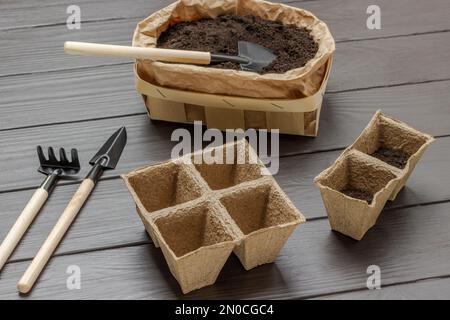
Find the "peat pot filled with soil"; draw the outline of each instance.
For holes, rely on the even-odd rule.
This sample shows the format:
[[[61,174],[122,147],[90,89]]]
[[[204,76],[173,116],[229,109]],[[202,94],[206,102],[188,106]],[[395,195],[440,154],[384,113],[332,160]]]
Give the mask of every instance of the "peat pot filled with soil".
[[[136,65],[136,88],[144,97],[151,119],[185,122],[201,121],[211,127],[221,129],[234,128],[279,129],[284,133],[316,136],[320,109],[331,65],[335,44],[326,24],[307,11],[285,5],[256,0],[180,0],[156,12],[138,24],[133,37],[133,46],[210,52],[214,54],[238,55],[238,41],[246,41],[261,45],[276,55],[275,60],[257,72],[243,71],[238,63],[230,62],[215,63],[205,66],[137,60]]]
[[[320,189],[323,201],[328,215],[331,228],[358,240],[362,238],[369,228],[373,227],[387,200],[394,200],[404,185],[427,148],[435,139],[429,135],[414,129],[405,123],[384,114],[378,109],[372,119],[353,144],[345,150],[332,166],[320,173],[314,180]]]

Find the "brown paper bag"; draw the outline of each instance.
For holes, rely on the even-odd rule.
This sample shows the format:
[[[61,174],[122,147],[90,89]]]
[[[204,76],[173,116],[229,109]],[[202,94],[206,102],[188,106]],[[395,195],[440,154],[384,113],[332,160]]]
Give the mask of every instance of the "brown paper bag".
[[[203,18],[215,18],[222,14],[253,15],[265,19],[308,28],[319,47],[316,56],[303,67],[291,70],[283,74],[269,74],[261,75],[251,72],[201,67],[192,65],[174,64],[141,60],[137,61],[137,73],[146,81],[163,87],[207,93],[246,97],[289,99],[303,98],[314,94],[320,89],[326,70],[326,63],[334,52],[335,48],[334,40],[326,24],[318,19],[308,11],[284,5],[257,0],[180,0],[158,11],[139,23],[134,33],[133,40],[133,46],[148,47],[155,47],[160,34],[174,24],[184,21],[191,21]]]

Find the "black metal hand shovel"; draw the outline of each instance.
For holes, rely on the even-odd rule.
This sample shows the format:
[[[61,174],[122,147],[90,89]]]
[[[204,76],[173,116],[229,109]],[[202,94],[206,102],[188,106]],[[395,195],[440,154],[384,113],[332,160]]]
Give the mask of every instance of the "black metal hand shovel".
[[[155,61],[160,61],[192,64],[207,65],[222,62],[232,62],[239,63],[242,70],[260,72],[265,67],[271,64],[277,57],[274,53],[262,46],[254,43],[243,41],[238,41],[238,56],[223,55],[206,52],[168,49],[135,47],[114,45],[101,44],[67,41],[64,46],[65,52],[71,54],[118,57],[123,57],[135,59],[147,59]]]

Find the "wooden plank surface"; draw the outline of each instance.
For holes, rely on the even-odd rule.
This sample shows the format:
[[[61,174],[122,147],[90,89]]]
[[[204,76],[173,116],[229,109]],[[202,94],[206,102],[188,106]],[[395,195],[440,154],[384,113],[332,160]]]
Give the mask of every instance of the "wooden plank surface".
[[[124,5],[124,0],[79,0],[75,1],[69,0],[40,0],[39,2],[20,0],[6,1],[2,0],[0,15],[0,30],[8,30],[12,29],[40,27],[59,24],[66,24],[66,20],[69,15],[65,12],[70,5],[76,5],[80,7],[81,11],[81,19],[82,23],[96,21],[135,18],[144,17],[147,12],[149,14],[167,5],[171,1],[161,0],[133,0],[133,5]]]
[[[86,163],[108,135],[122,125],[126,125],[129,136],[129,141],[116,172],[106,172],[106,176],[116,175],[120,172],[127,172],[137,167],[169,159],[172,147],[177,143],[170,141],[172,132],[181,125],[167,122],[151,123],[145,114],[127,117],[47,126],[5,131],[0,136],[0,145],[3,151],[0,155],[0,161],[6,164],[6,170],[0,172],[1,185],[0,191],[38,186],[42,177],[36,173],[37,161],[35,149],[37,145],[75,147],[79,149],[82,162],[81,176],[88,170]],[[363,104],[364,108],[348,107],[343,104],[342,109],[338,107],[334,108],[330,104],[328,108],[324,108],[321,118],[321,130],[318,138],[310,138],[294,136],[283,136],[280,140],[280,155],[286,155],[307,153],[346,147],[354,141],[373,115],[378,107],[374,102],[374,106]],[[450,134],[446,120],[448,115],[446,102],[431,105],[426,109],[419,99],[417,104],[408,106],[406,99],[405,108],[388,107],[382,109],[387,113],[400,118],[418,129],[436,135]],[[184,125],[183,127],[193,131],[192,126]],[[360,101],[364,100],[363,95]]]
[[[400,284],[393,286],[382,287],[382,290],[360,290],[352,292],[331,295],[318,298],[316,299],[329,300],[409,300],[446,300],[450,299],[450,278],[441,277],[443,278],[429,279],[411,283]]]
[[[450,10],[447,0],[429,0],[425,2],[421,1],[399,0],[394,1],[386,0],[360,0],[356,2],[352,0],[332,0],[296,1],[288,0],[280,1],[274,0],[271,2],[284,2],[292,6],[303,8],[312,12],[328,24],[335,37],[340,41],[374,38],[432,32],[450,29],[450,22],[447,18],[450,14]],[[82,12],[82,22],[91,22],[118,19],[142,19],[173,1],[157,0],[134,0],[132,5],[124,5],[123,0],[80,0],[75,3],[70,0],[45,0],[38,3],[24,0],[15,0],[13,1],[2,1],[2,9],[0,13],[0,30],[11,29],[49,26],[57,24],[65,24],[67,16],[66,11],[68,5],[78,4]],[[366,27],[367,14],[366,10],[369,5],[379,5],[382,15],[382,28],[378,30],[371,30]],[[419,24],[415,18],[421,19]]]
[[[367,279],[366,268],[373,264],[380,266],[384,285],[402,281],[411,281],[446,274],[450,266],[449,253],[450,234],[448,231],[450,203],[446,203],[400,210],[394,210],[382,215],[377,225],[370,230],[363,241],[358,242],[330,231],[327,220],[314,221],[298,227],[289,240],[275,263],[259,267],[250,271],[245,271],[234,256],[228,260],[215,285],[185,295],[181,295],[178,285],[169,272],[160,249],[155,249],[151,244],[57,257],[52,259],[29,298],[42,299],[78,299],[94,297],[100,299],[153,299],[183,298],[190,299],[219,298],[306,298],[336,291],[361,289],[365,288]],[[27,266],[29,261],[8,264],[1,276],[0,299],[14,299],[18,297],[15,288],[16,281]],[[66,285],[67,276],[66,271],[69,265],[78,265],[81,270],[81,290],[67,290]]]
[[[3,31],[0,33],[2,45],[0,56],[2,63],[2,68],[0,72],[0,76],[34,73],[55,70],[73,69],[90,66],[109,65],[121,63],[131,63],[126,59],[114,59],[98,57],[94,57],[74,56],[65,54],[63,47],[64,41],[76,41],[95,42],[127,45],[131,45],[131,37],[138,21],[136,20],[126,20],[110,21],[105,21],[86,24],[79,30],[68,30],[65,25],[58,25],[46,28],[19,29]]]
[[[450,69],[439,63],[448,57],[446,50],[450,41],[450,32],[394,38],[359,41],[337,45],[336,58],[332,73],[340,74],[338,78],[331,76],[329,83],[329,92],[381,86],[385,87],[394,85],[445,79],[449,79]]]
[[[127,127],[128,142],[115,171],[106,171],[103,177],[116,176],[122,172],[127,172],[134,168],[139,167],[145,164],[164,161],[170,158],[170,151],[175,142],[171,143],[171,133],[179,124],[167,124],[163,123],[159,126],[153,126],[146,115],[131,117],[63,124],[43,127],[36,127],[18,130],[3,131],[0,137],[0,143],[2,150],[0,157],[0,162],[7,164],[7,169],[0,174],[1,190],[16,189],[32,187],[37,187],[44,177],[35,171],[39,165],[36,153],[36,145],[72,148],[78,148],[82,168],[79,175],[81,177],[85,175],[89,169],[88,161],[109,136],[122,125]]]
[[[0,130],[52,123],[68,122],[138,113],[145,113],[144,105],[141,98],[134,88],[134,80],[130,65],[126,65],[99,67],[95,68],[0,78],[0,95],[2,103],[0,110]],[[356,137],[375,111],[380,108],[419,129],[435,135],[445,135],[450,133],[447,117],[438,116],[450,113],[450,99],[450,81],[437,82],[357,91],[326,94],[321,115],[319,136],[315,139],[287,136],[283,138],[284,149],[294,153],[304,149],[311,151],[315,145],[321,144],[321,148],[333,148],[347,145]],[[335,130],[340,130],[339,136],[334,134]],[[338,74],[334,73],[338,79]]]
[[[0,161],[3,169],[0,173],[0,239],[4,236],[42,177],[36,173],[35,145],[39,144],[79,148],[83,165],[82,176],[89,169],[85,164],[108,135],[121,125],[127,125],[129,141],[117,170],[107,173],[69,232],[31,296],[23,298],[122,298],[379,298],[450,297],[448,290],[450,182],[448,163],[450,156],[449,96],[450,72],[447,55],[450,33],[450,8],[446,0],[417,1],[403,0],[352,1],[344,0],[284,1],[312,11],[328,23],[338,43],[334,68],[325,99],[319,138],[282,136],[280,143],[280,171],[276,179],[294,203],[310,220],[295,231],[276,263],[245,272],[235,257],[230,258],[216,285],[184,296],[169,272],[161,252],[152,246],[135,211],[133,203],[118,175],[143,165],[168,160],[174,142],[169,141],[172,131],[180,126],[192,130],[192,126],[148,121],[142,102],[133,87],[132,63],[128,61],[69,56],[62,52],[62,43],[66,40],[74,40],[129,44],[136,23],[151,12],[171,2],[167,0],[137,0],[131,5],[121,0],[80,0],[83,22],[81,30],[69,31],[65,25],[67,0],[44,0],[37,3],[21,0],[4,0],[0,5],[0,105]],[[330,231],[318,190],[312,183],[313,177],[332,163],[344,147],[352,142],[378,108],[422,130],[441,137],[430,148],[396,201],[388,204],[376,226],[360,243]],[[77,181],[61,183],[0,276],[0,298],[18,299],[14,286],[77,187]],[[372,263],[381,266],[383,291],[365,291],[366,267]],[[71,291],[66,289],[67,267],[73,264],[80,265],[82,272],[82,290]],[[366,9],[369,4],[379,4],[382,15],[382,30],[366,29]]]
[[[303,8],[312,12],[320,19],[326,22],[338,42],[345,41],[367,39],[424,33],[436,32],[450,29],[450,21],[446,18],[450,13],[450,8],[445,0],[414,1],[406,0],[361,0],[357,1],[349,0],[340,0],[322,1],[307,1],[303,3],[290,3],[290,5]],[[381,17],[381,29],[377,30],[371,30],[367,28],[366,23],[369,16],[366,11],[370,5],[376,5],[380,7]],[[420,23],[416,22],[420,19]]]
[[[317,138],[310,138],[295,136],[284,136],[280,141],[280,151],[281,155],[303,153],[345,147],[352,143],[371,119],[376,110],[380,109],[387,114],[397,118],[407,123],[418,130],[437,136],[448,135],[450,130],[448,123],[448,116],[450,112],[450,107],[448,98],[450,82],[441,82],[366,90],[347,92],[336,94],[329,93],[325,95],[325,101],[321,112],[319,132]]]
[[[140,113],[145,114],[142,99],[135,91],[132,65],[127,64],[108,67],[100,67],[59,72],[27,75],[0,78],[0,96],[2,97],[0,113],[0,130],[12,129],[20,127],[33,126],[52,123],[71,122],[96,118],[103,118]]]

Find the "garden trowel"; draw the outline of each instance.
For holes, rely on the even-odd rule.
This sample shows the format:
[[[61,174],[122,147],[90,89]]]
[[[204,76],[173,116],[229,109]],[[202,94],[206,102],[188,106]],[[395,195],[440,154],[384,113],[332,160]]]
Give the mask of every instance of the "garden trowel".
[[[207,52],[155,48],[149,48],[126,46],[66,41],[64,46],[65,52],[70,54],[117,57],[123,57],[135,59],[146,59],[155,61],[159,61],[180,63],[206,65],[223,62],[234,62],[240,64],[242,70],[257,72],[262,71],[264,67],[270,65],[277,57],[273,52],[262,46],[251,42],[241,41],[238,42],[238,55],[234,56],[221,54],[215,54]]]

